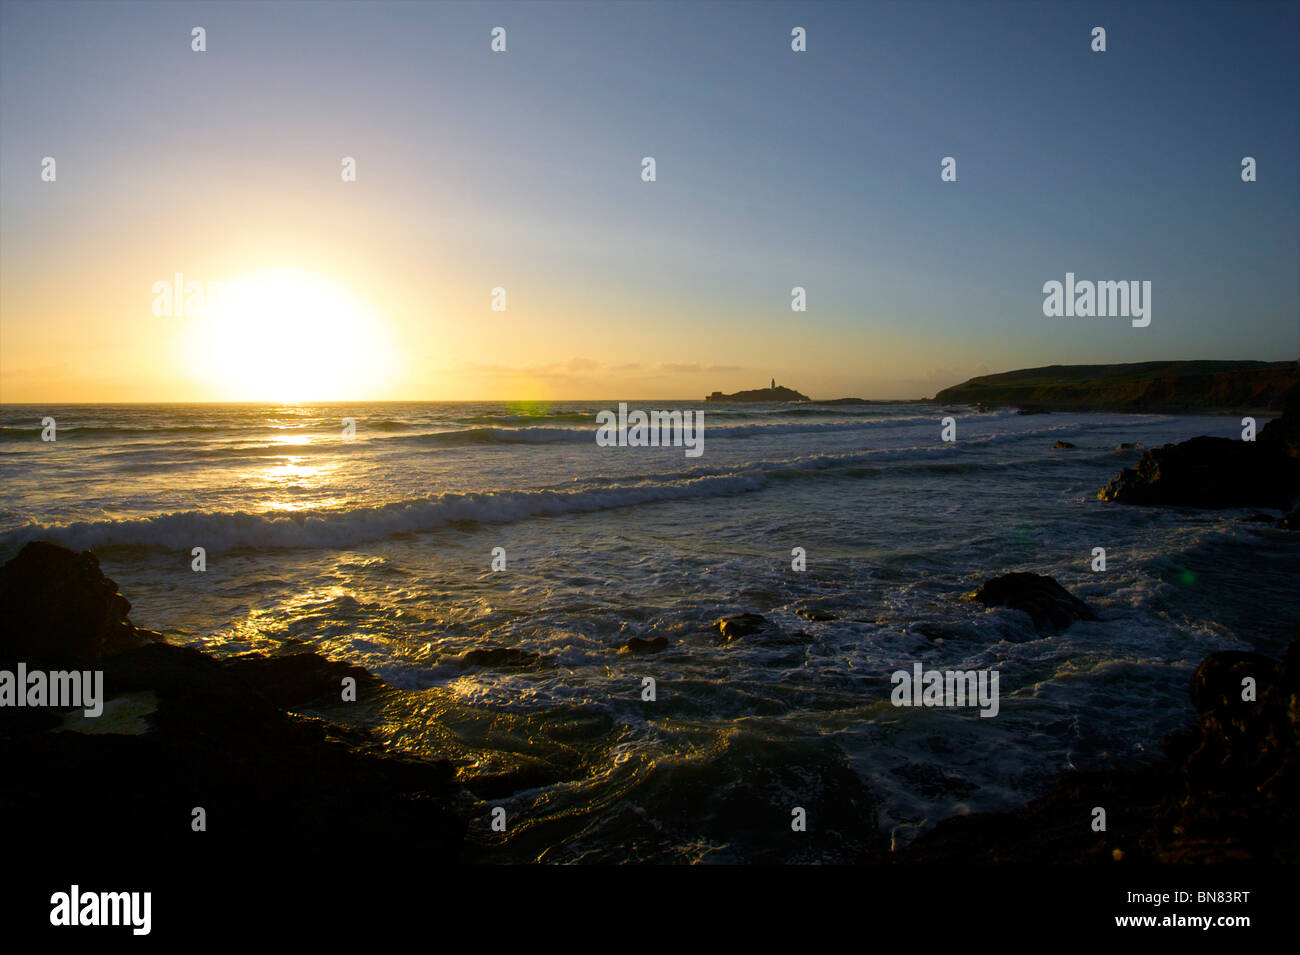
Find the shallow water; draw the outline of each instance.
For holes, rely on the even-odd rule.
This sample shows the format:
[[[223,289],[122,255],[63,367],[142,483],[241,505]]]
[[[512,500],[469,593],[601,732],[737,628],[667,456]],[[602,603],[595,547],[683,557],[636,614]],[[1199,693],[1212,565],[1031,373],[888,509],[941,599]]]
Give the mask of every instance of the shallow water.
[[[1235,419],[1146,415],[965,413],[917,403],[840,407],[714,405],[629,401],[630,408],[705,410],[704,456],[689,459],[680,448],[598,448],[594,414],[618,403],[446,403],[271,407],[251,405],[0,407],[0,560],[33,538],[93,549],[134,605],[133,621],[222,653],[310,644],[332,657],[359,663],[409,692],[327,715],[373,725],[390,747],[453,757],[480,794],[473,831],[476,857],[517,861],[849,861],[881,840],[899,843],[951,813],[1015,807],[1040,792],[1058,771],[1122,765],[1159,751],[1159,738],[1191,718],[1185,685],[1196,663],[1214,649],[1257,647],[1275,653],[1300,617],[1298,538],[1243,519],[1245,513],[1132,508],[1096,501],[1096,491],[1141,454],[1117,443],[1159,444],[1201,434],[1237,435]],[[1049,574],[1094,606],[1101,619],[1038,638],[1023,615],[960,600],[983,580],[1011,569]],[[973,709],[893,708],[889,674],[920,659],[927,669],[999,669],[1000,715],[989,720]],[[775,631],[722,644],[709,621],[736,610],[765,614]],[[515,665],[466,666],[468,650],[510,647],[534,654]],[[668,650],[642,658],[616,652],[632,636],[669,638]],[[486,827],[488,808],[503,805],[510,823],[504,836]],[[940,417],[957,417],[957,443],[940,442]],[[790,832],[791,807],[808,809],[808,833]],[[40,441],[40,418],[57,418],[57,442]],[[207,572],[190,570],[194,546],[207,548]],[[1107,571],[1090,571],[1091,550],[1106,547]],[[807,550],[807,571],[791,570],[793,547]],[[505,548],[506,571],[491,572],[492,548]],[[642,678],[656,679],[657,700],[641,700]],[[343,440],[342,418],[356,419],[356,440]]]

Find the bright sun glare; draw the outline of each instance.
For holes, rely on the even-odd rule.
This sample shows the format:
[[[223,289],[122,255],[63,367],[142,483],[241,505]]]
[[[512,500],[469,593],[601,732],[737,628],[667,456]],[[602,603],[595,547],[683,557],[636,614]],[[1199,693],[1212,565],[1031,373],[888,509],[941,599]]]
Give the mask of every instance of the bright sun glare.
[[[303,271],[275,270],[249,274],[229,283],[192,326],[190,363],[197,377],[208,383],[214,397],[222,400],[294,402],[377,398],[392,372],[393,355],[384,323],[367,305],[336,284],[320,276]]]

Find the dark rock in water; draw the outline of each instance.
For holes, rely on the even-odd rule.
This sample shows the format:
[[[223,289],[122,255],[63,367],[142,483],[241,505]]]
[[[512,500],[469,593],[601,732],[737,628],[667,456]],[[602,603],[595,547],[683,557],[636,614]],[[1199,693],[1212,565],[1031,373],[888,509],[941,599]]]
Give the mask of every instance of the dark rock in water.
[[[274,858],[301,860],[314,853],[334,853],[341,844],[365,849],[397,844],[444,863],[458,859],[466,824],[453,808],[460,793],[451,762],[388,756],[366,730],[285,713],[283,700],[318,694],[319,680],[337,693],[336,676],[357,670],[310,654],[267,659],[248,656],[226,663],[196,649],[170,645],[126,622],[127,603],[92,558],[50,545],[30,546],[1,569],[5,604],[15,612],[6,622],[5,650],[19,649],[30,669],[55,669],[70,659],[91,659],[103,675],[103,714],[97,718],[39,710],[41,726],[33,725],[27,709],[0,707],[0,748],[8,768],[0,778],[0,818],[20,823],[8,834],[12,845],[29,839],[46,855],[146,860],[157,871],[166,871],[170,860],[201,867],[219,855],[222,861]],[[205,810],[207,832],[191,829],[194,807]],[[34,621],[50,627],[37,635],[21,630]],[[141,644],[113,653],[124,641]]]
[[[632,637],[620,648],[620,652],[636,654],[657,652],[667,648],[668,640],[663,637],[655,637],[647,639]]]
[[[804,607],[795,610],[795,613],[813,622],[821,622],[832,621],[838,619],[838,615],[832,612],[816,608]]]
[[[487,800],[504,798],[519,792],[552,784],[560,781],[563,775],[553,767],[539,760],[532,760],[518,755],[518,764],[508,770],[480,775],[464,781],[465,788],[480,799]]]
[[[1300,460],[1285,457],[1262,443],[1215,437],[1196,437],[1178,444],[1169,444],[1145,452],[1136,468],[1126,468],[1098,494],[1099,499],[1129,504],[1152,505],[1175,505],[1211,509],[1245,506],[1260,506],[1285,509],[1300,492]]]
[[[1190,697],[1194,707],[1202,712],[1241,705],[1242,679],[1246,677],[1258,678],[1261,673],[1272,673],[1276,663],[1272,658],[1257,653],[1238,651],[1220,651],[1207,656],[1194,672],[1190,684]]]
[[[1288,510],[1300,494],[1300,386],[1293,386],[1284,394],[1281,416],[1268,422],[1253,441],[1204,436],[1146,451],[1136,467],[1124,470],[1097,494],[1100,500],[1143,505],[1173,505],[1212,509],[1257,506]]]
[[[127,616],[132,605],[119,593],[116,583],[101,572],[97,558],[90,552],[78,553],[50,543],[34,542],[26,544],[18,555],[0,568],[0,660],[41,659],[54,664],[86,665],[123,651],[162,639],[160,634],[133,626]]]
[[[330,660],[313,651],[272,657],[250,654],[229,658],[224,666],[258,691],[262,696],[279,707],[287,709],[303,706],[321,699],[339,703],[342,693],[342,681],[346,676],[355,679],[360,701],[362,689],[374,690],[384,684],[362,667]]]
[[[1300,860],[1300,682],[1300,633],[1300,628],[1281,662],[1255,653],[1228,651],[1209,655],[1198,668],[1191,681],[1191,697],[1199,715],[1195,729],[1166,740],[1166,751],[1179,764],[1172,793],[1157,816],[1157,837],[1161,861],[1186,862],[1214,861],[1222,856],[1294,863]]]
[[[1014,812],[977,814],[947,819],[896,854],[876,856],[865,861],[996,863],[1016,862],[1109,864],[1113,861],[1197,864],[1242,861],[1296,864],[1300,859],[1300,640],[1300,628],[1281,662],[1255,653],[1228,651],[1208,655],[1191,678],[1190,693],[1199,716],[1192,729],[1165,737],[1166,759],[1136,770],[1065,774],[1047,795]],[[1107,832],[1098,833],[1086,824],[1094,806],[1109,807]],[[1254,683],[1253,699],[1243,697],[1247,678]]]
[[[1053,444],[1052,449],[1075,449],[1076,445],[1072,443],[1061,440],[1058,440]]]
[[[464,654],[460,659],[464,665],[506,668],[521,668],[535,666],[545,661],[539,654],[524,650],[499,646],[472,650]]]
[[[724,617],[714,621],[713,625],[719,632],[725,640],[730,641],[745,636],[760,632],[768,627],[768,621],[761,615],[753,613],[742,613]]]
[[[1078,620],[1096,620],[1096,615],[1086,603],[1071,594],[1049,576],[1015,571],[988,581],[967,597],[988,606],[1003,606],[1025,612],[1030,616],[1036,629],[1041,632],[1059,632]]]
[[[1116,446],[1115,450],[1132,450],[1143,447],[1140,442],[1133,443],[1123,442]]]
[[[1282,456],[1294,459],[1300,456],[1300,383],[1286,391],[1282,403],[1282,415],[1266,423],[1257,436],[1257,440],[1260,445],[1277,453]]]
[[[909,629],[932,641],[940,641],[968,637],[971,633],[954,624],[924,622],[913,626]]]
[[[1276,523],[1276,519],[1272,515],[1263,513],[1254,513],[1242,519],[1248,523],[1267,523],[1272,524]]]
[[[1276,522],[1275,526],[1282,529],[1295,531],[1300,529],[1300,508],[1295,509]]]

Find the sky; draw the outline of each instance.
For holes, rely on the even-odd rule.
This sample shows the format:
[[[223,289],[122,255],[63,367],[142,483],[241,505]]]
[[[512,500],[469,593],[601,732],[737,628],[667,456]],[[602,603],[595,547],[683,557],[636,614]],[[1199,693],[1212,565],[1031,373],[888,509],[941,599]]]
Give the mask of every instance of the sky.
[[[906,3],[376,2],[238,3],[0,2],[0,402],[689,398],[780,382],[815,397],[918,398],[977,374],[1041,365],[1180,359],[1300,358],[1300,4],[910,2]],[[1043,284],[1081,279],[1151,281],[1151,324],[1138,329],[1127,318],[1045,317]],[[241,289],[198,315],[158,306],[157,282]],[[941,181],[942,158],[956,159],[956,182]],[[1256,182],[1241,181],[1244,156],[1256,158]],[[792,28],[806,29],[806,52],[791,50]],[[1092,51],[1094,26],[1106,28],[1106,52]],[[491,30],[506,29],[506,51],[493,53]],[[791,310],[794,287],[806,289],[806,311]],[[643,157],[655,158],[655,182],[642,181]],[[206,51],[191,49],[194,26],[205,29]],[[355,159],[356,181],[343,181],[343,156]],[[54,182],[42,179],[46,156],[56,160]]]

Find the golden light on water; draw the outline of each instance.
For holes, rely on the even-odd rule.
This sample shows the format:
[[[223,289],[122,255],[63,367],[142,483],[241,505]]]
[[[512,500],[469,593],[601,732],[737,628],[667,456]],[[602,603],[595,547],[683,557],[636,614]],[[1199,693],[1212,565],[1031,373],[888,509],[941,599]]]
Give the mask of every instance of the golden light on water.
[[[315,273],[296,270],[273,270],[248,274],[229,283],[191,325],[188,361],[193,374],[208,385],[215,399],[235,401],[274,401],[288,404],[322,400],[358,400],[382,394],[394,369],[395,355],[385,321],[363,302],[340,285]]]

